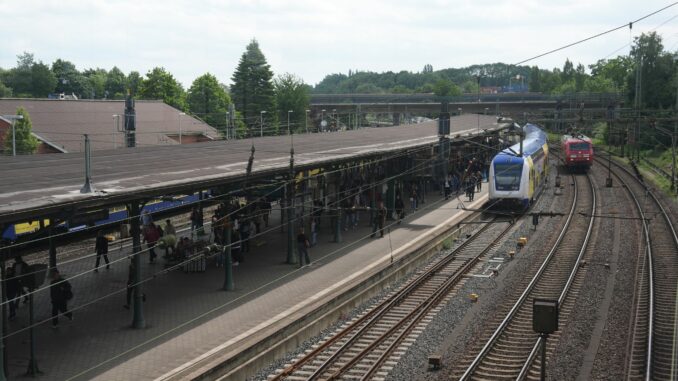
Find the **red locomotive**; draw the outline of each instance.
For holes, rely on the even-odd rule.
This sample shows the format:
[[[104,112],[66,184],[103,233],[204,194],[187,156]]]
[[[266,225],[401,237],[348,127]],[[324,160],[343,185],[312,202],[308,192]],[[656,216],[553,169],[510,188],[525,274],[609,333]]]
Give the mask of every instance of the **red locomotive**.
[[[594,156],[593,146],[590,138],[583,135],[563,135],[561,142],[561,148],[565,158],[565,163],[566,167],[571,169],[580,168],[585,170],[589,169],[593,162]]]

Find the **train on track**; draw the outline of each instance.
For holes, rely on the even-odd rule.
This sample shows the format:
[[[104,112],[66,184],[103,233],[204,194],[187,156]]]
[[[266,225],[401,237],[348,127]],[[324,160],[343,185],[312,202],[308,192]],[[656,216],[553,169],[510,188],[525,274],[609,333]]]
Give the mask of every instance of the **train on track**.
[[[45,228],[49,226],[50,220],[44,219],[42,223],[38,220],[24,222],[11,225],[5,229],[0,237],[1,240],[7,243],[19,243],[39,238],[47,233]],[[105,218],[98,219],[85,224],[81,223],[75,223],[67,221],[59,223],[56,227],[53,227],[54,233],[78,232],[84,230],[89,226],[101,226],[101,227],[114,225],[128,218],[128,213],[125,206],[108,209]],[[170,213],[174,210],[186,208],[194,204],[199,201],[199,194],[192,194],[164,200],[160,199],[150,201],[143,207],[142,211],[147,211],[150,213]],[[209,193],[203,196],[209,197]]]
[[[561,142],[561,147],[564,158],[565,165],[569,170],[578,169],[582,169],[585,171],[589,169],[593,163],[594,157],[593,145],[591,139],[583,135],[576,134],[570,135],[562,135]]]
[[[495,156],[491,162],[489,176],[489,199],[492,204],[504,204],[508,206],[519,206],[527,209],[542,190],[548,177],[548,156],[549,150],[546,134],[538,126],[531,124],[526,124],[523,128],[522,153],[521,151],[521,142],[505,149]]]

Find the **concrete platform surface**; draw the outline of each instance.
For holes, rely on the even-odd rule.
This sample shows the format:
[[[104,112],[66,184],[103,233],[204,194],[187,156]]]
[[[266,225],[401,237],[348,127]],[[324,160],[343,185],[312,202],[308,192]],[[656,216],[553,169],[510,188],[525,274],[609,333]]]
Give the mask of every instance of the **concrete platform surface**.
[[[61,317],[59,329],[52,329],[49,323],[51,308],[48,291],[41,291],[35,295],[35,319],[45,322],[34,329],[36,357],[42,378],[52,380],[76,379],[121,380],[148,380],[161,379],[211,353],[235,344],[253,333],[265,330],[279,319],[292,315],[302,307],[354,279],[371,268],[388,264],[392,255],[397,258],[414,241],[423,239],[437,226],[465,213],[460,207],[479,207],[486,198],[487,183],[483,183],[483,190],[472,204],[463,196],[444,201],[438,194],[429,193],[427,202],[415,212],[410,211],[402,224],[392,226],[391,232],[381,239],[371,239],[367,213],[362,213],[358,229],[343,232],[343,243],[334,243],[329,221],[322,221],[317,245],[309,250],[313,265],[299,269],[286,263],[286,234],[281,233],[279,213],[274,209],[269,230],[253,240],[250,253],[245,254],[245,261],[233,268],[236,291],[222,291],[224,268],[216,268],[211,260],[205,273],[164,272],[162,262],[149,265],[147,256],[143,259],[144,293],[148,296],[144,308],[146,329],[131,329],[132,311],[124,309],[129,249],[112,244],[110,255],[112,262],[110,271],[100,266],[98,273],[91,272],[72,277],[94,267],[94,257],[58,265],[60,270],[72,283],[75,297],[69,304],[74,310],[74,321]],[[9,322],[6,349],[10,380],[22,379],[26,371],[30,352],[27,325],[27,305],[21,304],[16,321]]]

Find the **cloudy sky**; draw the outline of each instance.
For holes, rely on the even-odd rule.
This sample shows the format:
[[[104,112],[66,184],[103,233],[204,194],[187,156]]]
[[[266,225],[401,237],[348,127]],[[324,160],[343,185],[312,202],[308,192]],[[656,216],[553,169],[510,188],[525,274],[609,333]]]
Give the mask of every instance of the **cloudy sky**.
[[[35,58],[49,64],[58,58],[70,60],[81,70],[92,67],[111,68],[116,65],[125,72],[137,70],[143,74],[155,66],[164,66],[187,88],[198,75],[209,71],[228,84],[240,57],[249,41],[256,37],[275,74],[294,73],[313,86],[330,73],[347,73],[349,69],[377,71],[420,71],[426,63],[436,69],[496,62],[515,63],[549,50],[624,24],[671,4],[671,0],[573,0],[563,1],[541,0],[390,0],[345,0],[333,1],[289,0],[285,1],[201,0],[0,0],[0,67],[9,68],[15,66],[17,55],[25,51],[35,53]],[[542,68],[561,67],[566,58],[588,65],[600,59],[628,53],[631,36],[628,27],[600,38],[530,62]],[[678,5],[635,24],[632,31],[633,36],[654,30],[663,36],[665,48],[672,50],[678,49]]]

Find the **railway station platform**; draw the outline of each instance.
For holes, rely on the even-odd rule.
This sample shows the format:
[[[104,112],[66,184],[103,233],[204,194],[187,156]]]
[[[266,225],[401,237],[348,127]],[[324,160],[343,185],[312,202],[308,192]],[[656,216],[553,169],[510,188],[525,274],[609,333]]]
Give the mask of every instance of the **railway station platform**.
[[[208,262],[207,271],[200,273],[185,273],[180,270],[164,272],[162,262],[149,265],[147,252],[142,263],[143,279],[153,278],[142,286],[147,298],[144,307],[146,329],[131,329],[133,311],[123,308],[131,247],[111,245],[108,255],[113,262],[109,271],[102,265],[97,273],[91,272],[75,277],[70,276],[94,268],[94,257],[83,260],[60,261],[59,270],[71,282],[75,296],[69,303],[69,308],[74,308],[74,321],[61,317],[59,328],[53,329],[50,324],[51,308],[48,291],[35,294],[35,320],[44,322],[35,328],[35,357],[43,379],[56,380],[168,380],[182,370],[190,369],[198,360],[208,360],[235,349],[248,340],[263,335],[282,319],[296,319],[310,304],[320,302],[322,297],[346,287],[375,270],[406,254],[443,227],[454,223],[470,212],[462,208],[479,208],[487,199],[487,182],[471,203],[462,195],[445,200],[436,192],[431,192],[417,211],[407,210],[406,218],[399,225],[393,224],[383,238],[370,238],[369,213],[361,213],[358,229],[343,232],[343,241],[335,244],[328,219],[321,222],[317,245],[309,249],[312,265],[300,268],[285,263],[287,233],[281,233],[279,209],[274,208],[269,232],[253,239],[250,252],[245,254],[245,261],[233,267],[235,291],[223,291],[224,269],[215,267],[214,260]],[[30,347],[29,333],[25,328],[28,324],[28,305],[21,303],[16,320],[7,322],[8,335],[5,346],[10,380],[24,379],[29,361]]]

